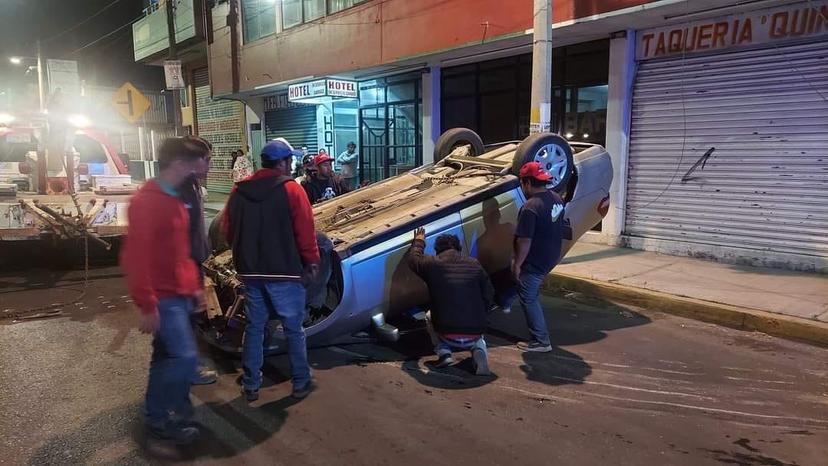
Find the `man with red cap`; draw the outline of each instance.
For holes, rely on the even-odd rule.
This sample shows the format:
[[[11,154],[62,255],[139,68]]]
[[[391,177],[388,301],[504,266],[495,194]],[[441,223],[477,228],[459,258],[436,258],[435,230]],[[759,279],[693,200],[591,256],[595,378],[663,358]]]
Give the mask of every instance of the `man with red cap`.
[[[538,162],[529,162],[522,167],[519,174],[521,188],[527,199],[519,213],[514,242],[514,254],[512,262],[512,276],[517,285],[517,294],[524,309],[532,340],[517,344],[522,350],[530,352],[552,352],[550,337],[543,310],[539,300],[540,286],[544,278],[557,264],[560,258],[564,227],[564,203],[560,196],[546,187],[552,176],[543,170]],[[510,311],[510,302],[503,306],[505,313]]]
[[[334,173],[332,166],[333,158],[328,155],[324,150],[320,150],[320,153],[314,158],[314,165],[317,171],[313,177],[309,177],[304,180],[302,185],[305,190],[310,201],[313,204],[327,200],[346,193],[350,191],[339,176]]]

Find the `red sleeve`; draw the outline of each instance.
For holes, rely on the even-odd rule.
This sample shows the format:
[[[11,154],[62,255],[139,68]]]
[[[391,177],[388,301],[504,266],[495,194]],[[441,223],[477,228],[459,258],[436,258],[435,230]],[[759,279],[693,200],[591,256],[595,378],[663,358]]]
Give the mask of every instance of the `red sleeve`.
[[[131,201],[128,210],[128,228],[126,241],[121,253],[121,266],[124,270],[130,295],[143,314],[150,314],[157,312],[158,299],[155,294],[151,279],[151,255],[146,252],[154,250],[154,220],[160,214],[145,200],[139,196]]]
[[[317,244],[312,208],[304,189],[298,184],[292,181],[289,181],[284,184],[287,193],[296,244],[304,265],[320,264],[320,256]]]

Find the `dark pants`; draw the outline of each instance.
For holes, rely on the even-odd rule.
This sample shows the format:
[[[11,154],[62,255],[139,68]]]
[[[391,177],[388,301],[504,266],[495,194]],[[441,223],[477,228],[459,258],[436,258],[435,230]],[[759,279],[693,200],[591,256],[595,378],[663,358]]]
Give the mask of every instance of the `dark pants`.
[[[197,348],[189,317],[193,308],[192,300],[187,297],[175,297],[161,300],[158,305],[160,320],[160,329],[154,334],[152,359],[150,363],[149,378],[146,396],[146,422],[154,427],[163,428],[170,419],[170,415],[174,414],[175,418],[185,420],[192,416],[192,406],[189,396],[190,384],[198,364]]]

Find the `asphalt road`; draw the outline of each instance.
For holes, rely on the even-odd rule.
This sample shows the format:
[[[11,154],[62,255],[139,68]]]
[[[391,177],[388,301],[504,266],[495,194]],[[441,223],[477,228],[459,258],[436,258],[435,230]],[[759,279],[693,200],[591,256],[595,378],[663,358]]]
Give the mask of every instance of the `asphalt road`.
[[[320,388],[302,403],[290,400],[286,358],[270,357],[265,368],[267,384],[259,401],[250,406],[238,395],[238,362],[219,354],[209,354],[222,375],[216,385],[193,388],[198,420],[204,425],[202,440],[186,449],[146,439],[139,416],[149,357],[149,338],[134,330],[137,318],[116,268],[95,269],[82,304],[64,306],[62,317],[0,325],[0,464],[151,464],[177,462],[198,464],[528,464],[825,465],[828,454],[828,350],[598,301],[574,294],[544,300],[557,347],[553,353],[528,355],[515,350],[514,341],[525,336],[520,313],[496,317],[490,337],[492,378],[472,376],[466,354],[457,366],[441,372],[430,370],[426,335],[414,332],[395,348],[367,344],[316,349],[309,352]],[[0,277],[0,310],[22,311],[35,306],[76,299],[83,290],[82,274],[33,270]]]

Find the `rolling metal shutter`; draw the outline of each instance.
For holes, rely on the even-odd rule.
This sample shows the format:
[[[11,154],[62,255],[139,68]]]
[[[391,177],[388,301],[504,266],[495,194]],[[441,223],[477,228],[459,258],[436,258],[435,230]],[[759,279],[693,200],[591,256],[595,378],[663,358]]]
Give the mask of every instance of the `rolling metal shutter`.
[[[625,234],[632,237],[679,241],[692,254],[695,244],[714,245],[740,249],[748,257],[761,259],[763,251],[822,257],[828,257],[828,69],[828,41],[734,52],[708,56],[640,63],[633,94]],[[708,160],[686,175],[710,148],[716,148]]]
[[[207,181],[207,189],[212,192],[229,193],[233,187],[231,162],[233,151],[240,149],[245,145],[244,138],[244,106],[240,102],[229,100],[216,100],[212,99],[207,67],[193,71],[193,82],[195,93],[196,124],[198,136],[210,141],[213,146],[212,157],[212,164]]]
[[[316,110],[316,105],[304,105],[299,107],[268,111],[265,115],[265,133],[267,141],[280,137],[284,138],[296,149],[306,146],[310,154],[316,154],[318,150],[318,144]]]

